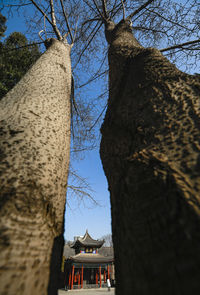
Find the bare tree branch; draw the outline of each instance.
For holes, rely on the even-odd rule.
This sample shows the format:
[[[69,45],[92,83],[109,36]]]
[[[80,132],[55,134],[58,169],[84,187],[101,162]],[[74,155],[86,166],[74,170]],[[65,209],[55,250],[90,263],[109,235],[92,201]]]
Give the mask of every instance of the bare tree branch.
[[[110,12],[111,18],[113,18],[121,9],[121,3],[117,4],[117,2],[116,0],[111,11]]]
[[[52,21],[51,21],[47,15],[34,0],[30,0],[34,5],[44,16],[50,24],[52,27],[58,39],[59,40],[61,41],[63,39],[57,27],[56,22],[55,13],[54,9],[53,0],[50,0],[51,15]]]
[[[26,3],[22,4],[13,4],[3,5],[3,7],[21,7],[29,5],[32,5],[32,3]],[[30,0],[30,1],[31,1],[32,0]]]
[[[73,38],[71,30],[69,25],[68,18],[65,12],[63,1],[64,0],[60,0],[61,6],[62,6],[62,10],[66,23],[67,27],[71,40],[72,43],[74,43],[74,38]]]
[[[78,87],[79,89],[89,84],[94,81],[100,77],[101,77],[106,74],[107,74],[109,70],[107,68],[105,71],[101,72],[101,70],[104,64],[106,59],[107,59],[107,51],[106,53],[101,63],[101,64],[95,74],[87,81],[79,86]]]
[[[84,197],[88,197],[95,205],[99,205],[97,201],[92,197],[90,193],[87,193],[84,189],[83,190],[81,186],[68,185],[67,188],[73,190],[76,194],[77,195],[82,199]]]
[[[6,53],[8,52],[21,49],[37,45],[44,44],[45,41],[40,37],[43,41],[39,42],[35,42],[31,44],[29,44],[15,48],[12,48],[8,50],[6,47],[6,51],[4,48],[1,49],[4,54],[4,50]],[[43,30],[39,32],[40,34]]]
[[[101,112],[97,118],[94,123],[90,128],[88,131],[90,132],[95,126],[98,122],[102,116],[108,105],[109,104],[106,104]],[[107,94],[107,90],[104,94],[103,92],[103,96],[106,92]]]
[[[106,21],[106,18],[102,13],[97,4],[95,0],[92,0],[96,8],[100,15],[101,15],[102,21]]]
[[[57,27],[56,22],[54,7],[53,0],[50,0],[51,14],[52,22],[52,26],[55,33],[58,39],[59,40],[61,41],[63,39]]]
[[[113,7],[110,12],[111,19],[113,17],[113,13],[117,7],[118,8],[120,5],[119,3],[117,6],[117,0],[115,0]]]
[[[96,17],[96,18],[89,19],[85,21],[82,23],[82,27],[88,23],[90,22],[97,21],[101,21],[101,18],[100,17]]]
[[[71,192],[70,195],[74,194],[73,193],[78,197],[80,201],[84,201],[85,197],[92,201],[93,204],[100,206],[100,204],[92,197],[91,193],[94,192],[91,187],[86,178],[81,177],[70,165],[69,174],[69,184],[67,184],[67,190],[69,190],[70,188]]]
[[[125,9],[124,2],[125,1],[121,0],[123,11],[123,20],[125,20]]]
[[[94,9],[90,3],[89,4],[87,0],[83,0],[86,5],[96,14],[96,10]]]
[[[102,2],[103,12],[106,19],[110,19],[109,18],[107,11],[107,1],[106,0],[102,0]]]
[[[47,35],[46,28],[45,15],[44,18],[44,27],[45,37],[47,40]]]
[[[177,22],[174,22],[173,20],[165,18],[165,17],[157,12],[158,11],[151,10],[147,8],[147,9],[149,12],[154,14],[168,22],[169,22],[184,29],[189,30],[191,29],[185,27],[185,26],[182,25]]]
[[[44,30],[41,30],[38,34],[40,39],[44,42],[44,40],[41,35],[42,32],[44,32]]]
[[[109,70],[106,70],[101,73],[97,75],[96,75],[88,80],[88,81],[80,85],[78,88],[81,88],[89,84],[97,79],[101,77],[109,72]]]
[[[97,23],[93,30],[92,31],[92,36],[89,41],[83,49],[79,57],[77,62],[76,63],[76,64],[73,68],[74,71],[79,62],[83,54],[90,44],[94,38],[96,34],[102,25],[102,23]],[[99,26],[97,25],[99,24]]]
[[[155,0],[148,0],[148,1],[136,10],[127,17],[126,19],[130,19],[134,16],[138,14],[138,13],[144,9]]]
[[[46,14],[38,5],[34,0],[30,0],[39,11],[44,15],[47,20],[51,25],[52,27],[53,25],[53,24],[49,18]]]
[[[78,26],[78,22],[79,16],[78,17],[76,23],[74,34],[73,39],[73,44],[75,42],[77,30]]]
[[[186,49],[188,48],[182,48],[185,46],[193,44],[200,43],[200,39],[196,40],[191,41],[176,45],[166,48],[160,50],[160,52],[164,52],[170,50],[178,48]],[[192,49],[195,50],[195,48]]]

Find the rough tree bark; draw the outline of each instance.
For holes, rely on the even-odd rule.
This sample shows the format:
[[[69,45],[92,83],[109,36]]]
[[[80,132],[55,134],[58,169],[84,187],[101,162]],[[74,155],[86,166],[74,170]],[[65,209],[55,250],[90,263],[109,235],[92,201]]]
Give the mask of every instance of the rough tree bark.
[[[113,238],[114,243],[117,287],[116,294],[152,295],[177,295],[200,294],[200,288],[200,192],[200,81],[198,77],[189,75],[180,71],[163,56],[158,50],[151,48],[144,49],[134,37],[127,21],[121,21],[117,26],[110,22],[106,27],[106,37],[109,44],[109,74],[110,86],[107,112],[101,129],[102,137],[100,152],[104,170],[108,181],[111,200]]]
[[[1,267],[0,278],[0,293],[5,295],[40,294],[50,294],[57,294],[57,279],[59,275],[62,254],[63,238],[63,224],[70,149],[70,107],[71,79],[70,46],[58,41],[51,39],[51,45],[17,85],[0,101],[0,144],[0,156],[1,160],[0,167],[1,182],[0,201],[0,263]]]

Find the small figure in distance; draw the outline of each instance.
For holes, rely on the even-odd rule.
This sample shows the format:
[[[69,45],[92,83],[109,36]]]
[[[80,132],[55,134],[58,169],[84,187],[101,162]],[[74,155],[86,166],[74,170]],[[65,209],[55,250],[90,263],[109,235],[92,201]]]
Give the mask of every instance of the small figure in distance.
[[[111,286],[109,278],[108,277],[107,282],[108,292],[109,290],[110,292]]]

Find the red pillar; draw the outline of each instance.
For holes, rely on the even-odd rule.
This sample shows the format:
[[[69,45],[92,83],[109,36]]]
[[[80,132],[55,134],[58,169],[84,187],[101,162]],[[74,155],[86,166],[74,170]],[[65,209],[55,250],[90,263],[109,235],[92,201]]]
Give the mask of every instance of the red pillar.
[[[96,285],[98,285],[98,272],[96,270]]]
[[[68,285],[70,289],[71,279],[71,273],[70,271],[68,284]]]
[[[108,278],[110,281],[110,275],[109,268],[109,264],[107,268],[108,274]]]
[[[83,288],[83,269],[84,269],[82,264],[81,277],[81,288]]]
[[[100,285],[100,289],[101,287],[101,282],[102,284],[101,279],[101,266],[99,266],[99,273]]]
[[[106,283],[106,272],[104,268],[104,283]]]
[[[80,271],[79,269],[78,276],[78,288],[80,288]]]
[[[74,264],[72,268],[72,272],[71,285],[71,289],[73,289],[74,275]]]

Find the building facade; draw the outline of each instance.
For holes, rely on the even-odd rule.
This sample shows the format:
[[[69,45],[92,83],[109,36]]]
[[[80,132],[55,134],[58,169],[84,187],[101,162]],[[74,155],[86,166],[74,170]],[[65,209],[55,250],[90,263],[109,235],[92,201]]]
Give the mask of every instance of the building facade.
[[[109,279],[111,283],[114,283],[115,278],[114,275],[114,256],[109,256],[107,257],[99,254],[99,250],[102,246],[105,240],[94,240],[89,234],[87,230],[83,237],[75,237],[74,242],[69,246],[75,250],[75,255],[71,256],[65,260],[65,288],[68,289],[98,287],[103,287],[107,285],[107,279]]]

